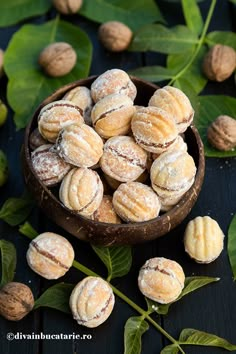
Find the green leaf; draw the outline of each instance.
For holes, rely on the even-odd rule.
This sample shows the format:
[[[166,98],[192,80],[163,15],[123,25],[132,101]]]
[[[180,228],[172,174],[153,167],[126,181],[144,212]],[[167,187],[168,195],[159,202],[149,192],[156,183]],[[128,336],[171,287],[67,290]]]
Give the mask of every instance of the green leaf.
[[[228,0],[234,4],[236,4],[236,0]]]
[[[216,31],[208,33],[205,39],[205,42],[210,46],[212,46],[216,44],[220,44],[227,45],[233,47],[236,51],[236,33],[228,31]]]
[[[144,333],[149,329],[149,326],[147,322],[140,316],[141,317],[130,317],[127,321],[125,325],[124,338],[124,345],[125,349],[124,354],[140,354],[141,352],[141,338]]]
[[[65,313],[71,313],[71,311],[69,305],[69,299],[74,286],[73,284],[61,283],[59,283],[47,289],[35,302],[34,309],[36,309],[40,307],[49,307],[55,309],[56,309]]]
[[[9,173],[8,161],[6,156],[4,152],[1,149],[0,151],[0,187],[1,187],[6,183],[8,179]]]
[[[138,0],[134,1],[120,0],[84,0],[81,8],[79,11],[79,13],[89,19],[97,22],[102,23],[113,20],[122,22],[128,26],[133,30],[136,30],[142,26],[149,23],[158,22],[165,22],[161,13],[155,1],[151,0]]]
[[[234,279],[235,282],[236,278],[236,216],[235,214],[230,224],[228,232],[228,242],[227,246],[228,254],[232,270]]]
[[[25,25],[12,37],[4,58],[5,70],[9,79],[8,88],[8,100],[12,108],[15,112],[14,118],[17,128],[21,128],[25,127],[39,103],[54,91],[60,87],[68,83],[79,79],[88,75],[91,61],[92,51],[91,43],[87,35],[77,27],[66,22],[57,19],[40,25]],[[44,47],[55,41],[62,41],[71,44],[77,54],[77,62],[73,70],[68,74],[59,78],[52,78],[44,74],[37,63],[39,55]]]
[[[95,252],[105,265],[107,267],[108,273],[108,281],[117,277],[121,277],[127,274],[129,271],[131,267],[132,263],[132,251],[131,247],[125,246],[115,247],[105,247],[92,245],[92,247]]]
[[[46,0],[39,0],[35,1],[31,0],[10,0],[6,1],[0,1],[0,27],[9,26],[17,23],[25,19],[35,16],[41,15],[47,12],[51,6],[50,1]]]
[[[171,344],[173,345],[169,345],[165,347],[164,347],[160,353],[161,354],[175,354],[179,353],[179,351],[178,347],[175,346],[177,345]]]
[[[9,282],[13,281],[16,267],[16,262],[17,258],[15,246],[12,243],[2,239],[0,241],[1,261],[1,271],[2,271],[0,287],[1,287],[8,283]]]
[[[228,115],[231,117],[236,117],[236,98],[231,97],[222,95],[212,95],[208,96],[199,96],[199,113],[195,114],[194,121],[198,129],[204,144],[205,155],[209,157],[227,157],[236,156],[236,148],[226,152],[217,150],[210,146],[207,140],[207,129],[212,122],[220,115]]]
[[[27,220],[24,224],[20,225],[19,230],[20,233],[26,236],[31,239],[34,239],[39,234],[32,226]]]
[[[147,25],[135,33],[133,40],[129,49],[132,51],[154,51],[166,54],[178,53],[182,53],[191,49],[198,41],[197,35],[192,32],[185,26],[179,25],[172,28],[168,28],[158,24],[150,24],[152,25]]]
[[[128,72],[130,73],[128,74],[134,75],[146,80],[155,82],[159,82],[171,79],[174,75],[174,72],[167,68],[160,66],[147,66],[145,67],[141,67]]]
[[[11,198],[7,199],[0,210],[0,219],[4,220],[7,223],[12,226],[15,226],[20,224],[27,218],[31,211],[34,205],[34,202],[29,195],[24,195],[21,196],[23,197],[17,198]]]
[[[180,344],[190,344],[195,345],[208,346],[219,347],[227,350],[230,351],[236,350],[236,345],[234,345],[230,343],[226,340],[222,338],[212,334],[205,332],[189,328],[182,330],[179,339]]]
[[[200,10],[197,4],[196,0],[181,0],[185,21],[189,29],[199,35],[200,34],[201,34],[203,27],[203,21]]]
[[[201,92],[207,83],[207,79],[202,72],[202,65],[203,59],[207,51],[206,47],[204,45],[200,50],[197,56],[189,68],[186,68],[193,54],[193,51],[189,51],[186,53],[177,54],[173,55],[169,55],[167,61],[167,67],[175,72],[177,80],[175,80],[175,76],[173,78],[175,81],[175,86],[179,88],[185,92],[186,88],[191,87],[193,91],[197,94]]]
[[[165,315],[169,312],[169,307],[174,303],[178,301],[185,296],[190,293],[200,288],[213,282],[219,281],[219,278],[208,277],[202,276],[197,276],[195,277],[187,277],[185,280],[185,285],[183,290],[180,295],[174,302],[167,304],[159,304],[159,303],[149,299],[145,298],[146,301],[148,306],[148,311],[152,312],[156,312],[161,315]]]

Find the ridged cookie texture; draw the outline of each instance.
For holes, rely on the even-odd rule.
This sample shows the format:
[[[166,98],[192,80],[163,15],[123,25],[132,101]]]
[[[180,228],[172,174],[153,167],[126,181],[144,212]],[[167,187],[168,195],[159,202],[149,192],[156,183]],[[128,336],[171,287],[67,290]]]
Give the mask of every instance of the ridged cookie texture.
[[[199,216],[189,222],[186,228],[184,238],[184,242],[185,250],[189,255],[192,258],[199,263],[209,263],[215,260],[219,256],[223,249],[224,243],[224,235],[221,229],[218,224],[215,220],[208,216],[201,217]]]
[[[112,94],[105,97],[95,104],[92,110],[91,115],[92,121],[95,129],[100,136],[107,138],[118,135],[125,135],[130,131],[131,127],[131,120],[133,115],[135,111],[135,107],[133,105],[133,101],[127,96],[123,94]]]
[[[62,158],[67,162],[75,166],[82,167],[91,167],[97,164],[103,153],[103,142],[100,136],[95,132],[93,128],[85,124],[71,124],[60,131],[55,146],[55,150],[61,158]]]
[[[91,125],[92,125],[91,116],[91,112],[93,105],[93,101],[91,95],[90,89],[84,86],[77,86],[69,91],[63,96],[63,100],[66,100],[72,102],[79,107],[82,111],[83,116],[86,124]]]
[[[43,277],[47,279],[57,279],[65,274],[69,270],[72,265],[74,258],[74,251],[72,246],[67,239],[57,234],[49,232],[46,232],[39,235],[31,241],[26,255],[28,264],[32,270]]]
[[[152,187],[159,197],[162,205],[161,209],[165,211],[171,209],[182,197],[190,188],[194,182],[195,177],[196,173],[196,167],[193,159],[187,152],[177,151],[170,151],[162,154],[154,161],[151,167],[150,174],[151,179]]]
[[[95,171],[85,168],[75,168],[70,171],[63,180],[60,187],[59,193],[59,197],[62,203],[68,208],[77,212],[77,213],[86,217],[90,217],[98,208],[101,203],[103,195],[103,185],[99,176]]]
[[[166,152],[173,151],[180,151],[187,152],[188,147],[181,135],[178,135],[175,141],[166,151]],[[154,160],[161,155],[160,154],[156,154],[153,153],[151,154],[152,160]]]
[[[104,280],[102,278],[89,276],[85,278],[76,285],[71,294],[69,303],[74,319],[81,325],[91,328],[97,327],[107,320],[111,313],[114,307],[115,299],[113,292],[109,284]]]
[[[151,259],[147,260],[140,270],[138,280],[138,284],[139,288],[143,295],[151,299],[160,303],[165,304],[175,301],[181,293],[184,286],[185,276],[182,268],[177,262],[161,257],[156,257]]]
[[[70,124],[75,123],[84,123],[83,114],[81,109],[76,105],[72,102],[64,100],[55,101],[50,103],[43,107],[39,114],[38,119],[38,128],[40,133],[44,138],[50,142],[55,142],[61,129]]]
[[[104,152],[102,156],[100,161],[100,165],[104,173],[118,181],[123,182],[127,182],[136,180],[146,169],[147,157],[147,153],[136,143],[134,139],[128,136],[119,136],[110,138],[105,144],[104,147]]]
[[[108,195],[104,195],[101,203],[99,207],[94,213],[91,217],[92,220],[100,222],[110,223],[115,224],[119,224],[121,223],[121,219],[119,217],[116,213],[113,206],[112,200],[112,196]]]
[[[167,150],[175,141],[178,135],[177,128],[175,122],[171,116],[165,111],[161,109],[154,107],[144,107],[137,110],[132,119],[131,124],[131,128],[135,139],[138,144],[146,150],[151,152],[160,154]]]
[[[73,167],[65,161],[56,154],[53,150],[53,144],[45,144],[47,145],[42,145],[36,149],[31,153],[31,157],[32,165],[34,170],[41,182],[47,186],[53,186],[59,183],[69,171]]]
[[[114,208],[116,212],[121,218],[123,220],[127,222],[140,222],[149,220],[154,218],[159,215],[160,207],[160,203],[158,198],[154,191],[148,186],[139,182],[129,182],[127,183],[122,183],[113,194],[113,202]]]
[[[129,76],[125,71],[118,69],[112,69],[108,70],[102,74],[92,83],[91,88],[91,95],[95,103],[100,100],[106,96],[116,93],[123,94],[129,97],[134,101],[136,96],[137,92],[136,86],[134,84],[131,80]]]
[[[171,86],[167,86],[156,90],[152,96],[149,101],[149,106],[154,106],[164,110],[171,116],[173,117],[176,123],[177,127],[179,133],[183,133],[192,122],[193,121],[194,113],[191,103],[187,96],[179,89]]]

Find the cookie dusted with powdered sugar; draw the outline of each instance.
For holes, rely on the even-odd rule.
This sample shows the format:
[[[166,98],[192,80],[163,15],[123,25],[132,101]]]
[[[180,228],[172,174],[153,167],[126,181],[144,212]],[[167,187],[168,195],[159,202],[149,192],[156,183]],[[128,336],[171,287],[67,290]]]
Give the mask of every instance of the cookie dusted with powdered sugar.
[[[118,136],[109,139],[104,145],[104,152],[101,158],[100,163],[101,168],[104,173],[118,181],[123,182],[127,182],[136,180],[146,169],[147,157],[147,153],[135,142],[133,138],[126,136]]]
[[[184,286],[185,276],[182,268],[177,262],[161,257],[158,257],[147,260],[140,270],[138,280],[138,284],[139,288],[143,295],[152,300],[156,301],[160,303],[165,304],[175,301],[181,293]]]
[[[79,86],[74,88],[69,91],[63,96],[63,100],[66,100],[72,102],[80,108],[81,110],[86,124],[91,125],[92,125],[91,116],[91,111],[93,106],[93,102],[90,91],[91,90],[84,86]]]
[[[60,187],[59,193],[59,197],[62,203],[68,208],[75,211],[79,214],[88,217],[92,215],[98,208],[101,203],[103,195],[103,185],[99,176],[95,171],[85,168],[75,168],[70,171],[63,180]]]
[[[115,224],[119,224],[121,223],[121,219],[119,217],[116,213],[113,206],[112,200],[112,196],[108,195],[104,195],[101,203],[99,207],[94,213],[91,217],[92,220],[100,222],[110,223]]]
[[[53,144],[45,144],[47,145],[42,145],[36,149],[31,153],[31,159],[32,165],[34,170],[41,182],[42,182],[47,186],[53,186],[57,184],[62,181],[62,180],[72,167],[72,166],[57,155],[53,150]]]
[[[161,209],[165,211],[168,210],[174,206],[190,188],[194,182],[195,177],[196,173],[196,167],[193,159],[187,152],[177,151],[170,151],[162,154],[154,161],[151,167],[150,174],[151,179],[152,187],[157,194],[160,199],[162,205]]]
[[[157,196],[153,190],[148,186],[144,184],[137,182],[130,182],[126,183],[122,183],[113,194],[113,202],[114,208],[116,212],[124,221],[129,222],[140,222],[150,220],[158,216],[160,209],[160,202]]]
[[[134,113],[136,109],[133,105],[133,101],[127,96],[122,94],[112,94],[105,97],[95,104],[95,106],[93,107],[91,115],[93,124],[95,129],[99,135],[105,138],[109,138],[113,136],[121,135],[125,135],[130,131],[131,127],[131,120]]]
[[[164,110],[175,120],[177,127],[179,133],[183,133],[192,122],[194,115],[194,111],[190,101],[186,95],[179,89],[171,86],[167,86],[156,90],[152,96],[149,101],[149,106],[154,106]]]
[[[91,88],[91,95],[95,103],[96,102],[109,95],[114,93],[123,94],[129,97],[134,101],[135,97],[136,97],[137,91],[136,87],[131,80],[129,76],[125,71],[118,69],[112,69],[108,70],[102,74],[92,83]]]
[[[32,270],[43,277],[47,279],[57,279],[61,277],[69,270],[72,265],[74,258],[74,251],[72,246],[67,239],[57,234],[49,232],[46,232],[39,235],[31,241],[26,255],[28,264]]]
[[[138,144],[144,149],[150,152],[160,154],[167,150],[175,141],[178,135],[178,133],[175,122],[169,114],[165,111],[161,109],[154,107],[144,107],[139,109],[138,109],[132,118],[131,125],[132,132],[135,139]]]
[[[91,328],[97,327],[107,320],[110,315],[114,307],[115,299],[113,292],[109,284],[104,280],[102,278],[89,276],[85,278],[76,285],[71,294],[69,303],[74,319],[81,325]]]
[[[61,158],[62,158],[67,162],[75,166],[82,167],[91,167],[97,164],[103,153],[103,142],[101,138],[94,130],[94,129],[85,124],[71,124],[60,131],[55,146],[55,150]]]
[[[56,143],[55,142],[58,136],[60,130],[66,126],[75,123],[84,123],[83,114],[82,110],[76,105],[72,102],[64,100],[58,100],[60,101],[55,101],[48,104],[42,108],[39,114],[38,119],[38,128],[40,133],[44,138],[50,142]]]

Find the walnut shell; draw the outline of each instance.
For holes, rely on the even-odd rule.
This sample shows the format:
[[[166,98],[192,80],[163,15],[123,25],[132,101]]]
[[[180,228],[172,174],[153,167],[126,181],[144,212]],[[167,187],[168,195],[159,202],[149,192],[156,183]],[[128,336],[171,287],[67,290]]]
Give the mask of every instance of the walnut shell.
[[[0,79],[3,75],[4,70],[3,72],[3,66],[4,52],[1,48],[0,51]]]
[[[226,115],[221,115],[210,125],[207,131],[207,137],[210,144],[215,148],[219,150],[226,151],[232,150],[236,145],[236,119],[234,119]]]
[[[198,263],[209,263],[215,260],[219,256],[223,249],[224,243],[224,235],[217,222],[213,219],[208,216],[201,217],[199,216],[189,222],[186,228],[184,236],[184,242],[185,250],[189,255],[192,258]]]
[[[85,278],[76,285],[71,294],[69,303],[74,319],[81,325],[91,328],[97,327],[108,319],[114,307],[115,299],[113,292],[109,284],[104,280],[102,278],[89,276]]]
[[[43,277],[47,279],[57,279],[65,274],[69,270],[72,265],[74,258],[74,251],[72,246],[67,239],[57,234],[49,232],[44,232],[32,240],[30,244],[26,255],[28,264],[32,270]]]
[[[56,9],[61,13],[65,15],[77,13],[80,8],[81,8],[82,4],[82,0],[53,0],[53,4]]]
[[[165,304],[172,302],[176,300],[180,294],[184,286],[185,276],[182,268],[177,262],[161,257],[155,257],[147,261],[140,270],[139,274],[138,281],[139,288],[143,295],[151,299],[160,303]]]
[[[99,39],[106,49],[107,49],[113,52],[119,52],[124,50],[127,49],[131,41],[132,37],[132,32],[129,27],[122,23],[117,21],[110,21],[103,24],[99,27],[98,36],[99,34]]]
[[[70,44],[63,42],[57,42],[51,44],[44,48],[40,55],[38,60],[39,64],[48,75],[54,77],[58,77],[63,76],[67,74],[72,70],[76,63],[77,55],[75,51]]]
[[[9,320],[14,321],[19,321],[24,317],[33,309],[34,303],[34,298],[31,289],[26,285],[22,283],[16,282],[10,282],[2,287],[0,291],[0,315]]]
[[[236,65],[236,53],[234,49],[228,46],[223,45],[219,44],[215,44],[209,51],[206,55],[203,62],[203,71],[206,76],[209,80],[221,82],[231,76],[235,69]]]

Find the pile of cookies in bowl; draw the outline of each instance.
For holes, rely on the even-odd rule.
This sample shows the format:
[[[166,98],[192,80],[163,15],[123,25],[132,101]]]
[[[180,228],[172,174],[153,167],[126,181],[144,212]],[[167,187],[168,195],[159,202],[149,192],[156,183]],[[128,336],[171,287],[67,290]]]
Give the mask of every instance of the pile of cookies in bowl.
[[[156,238],[181,222],[191,209],[200,191],[204,173],[204,157],[201,140],[195,127],[191,125],[194,117],[194,111],[188,97],[179,89],[169,86],[158,88],[154,85],[136,78],[130,77],[125,71],[118,69],[111,69],[96,77],[92,77],[64,87],[45,100],[35,114],[26,131],[24,158],[25,180],[39,204],[54,221],[79,238],[86,238],[99,243],[111,244],[134,243]],[[158,232],[157,222],[161,227]]]

